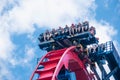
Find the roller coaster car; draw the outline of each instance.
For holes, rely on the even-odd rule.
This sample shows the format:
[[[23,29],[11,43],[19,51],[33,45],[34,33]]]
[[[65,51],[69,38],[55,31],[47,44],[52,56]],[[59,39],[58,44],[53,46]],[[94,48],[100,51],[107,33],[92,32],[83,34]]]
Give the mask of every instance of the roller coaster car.
[[[30,79],[31,80],[97,80],[110,80],[110,77],[113,76],[115,80],[120,80],[120,59],[119,55],[116,50],[112,42],[108,42],[100,44],[98,44],[98,38],[95,37],[96,32],[95,27],[91,26],[89,29],[89,24],[86,20],[83,24],[80,24],[76,26],[73,23],[71,28],[66,25],[65,29],[60,27],[59,29],[55,30],[54,29],[47,34],[46,35],[42,34],[40,34],[39,38],[38,38],[40,42],[39,45],[40,49],[47,51],[48,51],[48,53],[40,59]],[[108,63],[108,67],[110,70],[110,72],[108,73],[106,68],[103,66],[105,63],[106,62]],[[96,66],[97,63],[99,69],[100,69],[101,74],[101,78],[97,71]],[[92,71],[93,73],[89,72],[87,69],[90,65],[90,71]]]
[[[88,31],[86,32],[81,33],[77,34],[73,35],[75,36],[71,36],[67,35],[69,36],[63,35],[62,35],[55,37],[52,39],[48,41],[41,42],[39,45],[40,49],[49,51],[53,50],[53,47],[55,47],[55,51],[56,50],[68,47],[75,45],[73,43],[73,41],[75,41],[78,43],[76,44],[82,44],[84,46],[95,43],[98,43],[98,39],[95,39],[97,38]]]

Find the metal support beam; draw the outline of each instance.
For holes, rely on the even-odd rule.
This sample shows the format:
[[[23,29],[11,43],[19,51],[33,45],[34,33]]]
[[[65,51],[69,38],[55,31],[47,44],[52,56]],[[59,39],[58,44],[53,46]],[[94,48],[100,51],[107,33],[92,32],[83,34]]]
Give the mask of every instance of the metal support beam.
[[[109,78],[116,73],[119,68],[117,67],[115,68],[106,76],[104,80],[108,79]]]
[[[98,60],[97,62],[98,66],[100,69],[102,73],[102,80],[104,80],[106,75],[107,75],[107,73],[102,64],[102,62],[101,64]],[[105,80],[110,80],[108,78]]]
[[[95,75],[97,79],[97,80],[101,80],[97,72],[95,67],[91,67],[91,68]]]

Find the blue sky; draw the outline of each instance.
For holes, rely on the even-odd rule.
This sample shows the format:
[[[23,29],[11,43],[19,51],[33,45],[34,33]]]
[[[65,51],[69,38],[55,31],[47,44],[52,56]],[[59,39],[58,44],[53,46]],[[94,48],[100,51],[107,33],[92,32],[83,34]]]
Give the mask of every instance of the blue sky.
[[[47,52],[45,51],[40,50],[38,46],[39,42],[37,38],[38,38],[39,34],[43,32],[47,29],[56,28],[59,26],[63,26],[67,24],[69,25],[72,23],[76,23],[81,22],[87,20],[91,23],[89,24],[92,25],[96,27],[97,33],[96,37],[100,37],[100,43],[105,42],[110,40],[114,41],[116,47],[119,52],[120,48],[120,37],[118,37],[120,33],[120,4],[120,0],[70,0],[0,0],[0,80],[28,80],[30,77],[37,63],[37,58],[39,58]]]

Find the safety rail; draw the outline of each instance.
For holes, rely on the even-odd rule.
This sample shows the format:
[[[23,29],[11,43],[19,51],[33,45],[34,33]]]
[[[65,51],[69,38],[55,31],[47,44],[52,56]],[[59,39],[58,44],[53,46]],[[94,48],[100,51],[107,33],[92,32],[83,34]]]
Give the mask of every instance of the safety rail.
[[[74,41],[78,44],[83,44],[81,45],[86,46],[94,43],[98,43],[98,39],[93,35],[89,32],[83,32],[85,33],[76,34],[72,36],[68,36],[60,35],[65,37],[61,38],[63,37],[55,38],[54,38],[48,41],[40,43],[39,45],[40,49],[49,51],[53,50],[53,47],[57,48],[54,50],[56,50],[69,47],[72,46],[76,45],[73,43]]]

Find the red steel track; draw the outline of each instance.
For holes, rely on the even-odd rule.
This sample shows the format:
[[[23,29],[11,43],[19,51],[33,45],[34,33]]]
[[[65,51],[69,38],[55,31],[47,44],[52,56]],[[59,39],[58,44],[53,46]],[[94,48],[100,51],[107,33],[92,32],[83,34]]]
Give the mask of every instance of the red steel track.
[[[30,79],[31,80],[35,80],[33,79],[36,73],[37,74],[40,76],[36,79],[39,80],[57,80],[57,77],[62,67],[64,66],[66,70],[67,69],[71,71],[71,72],[75,72],[76,78],[76,80],[92,80],[92,77],[91,76],[86,69],[83,62],[82,62],[74,51],[75,47],[76,46],[73,46],[71,47],[58,50],[51,51],[49,52],[43,57],[42,58],[39,62],[37,66]],[[44,66],[44,68],[40,70],[41,69],[38,69],[40,65]]]

